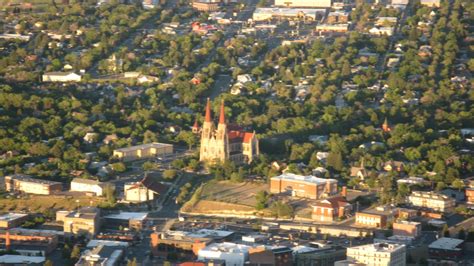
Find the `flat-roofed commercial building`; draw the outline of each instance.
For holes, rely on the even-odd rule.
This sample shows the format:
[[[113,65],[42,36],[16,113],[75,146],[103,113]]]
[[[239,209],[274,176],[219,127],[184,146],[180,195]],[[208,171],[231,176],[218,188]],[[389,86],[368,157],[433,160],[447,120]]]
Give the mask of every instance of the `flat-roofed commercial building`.
[[[332,0],[275,0],[275,6],[296,7],[313,7],[330,8],[332,5]]]
[[[54,232],[50,230],[38,230],[19,228],[14,228],[12,229],[4,230],[0,230],[0,245],[1,249],[18,250],[24,250],[23,254],[31,254],[38,255],[33,251],[39,251],[43,257],[53,252],[57,248],[58,244],[58,238],[59,232]]]
[[[21,225],[29,218],[29,214],[15,213],[6,213],[4,214],[0,214],[0,228],[7,228],[5,229],[17,227]]]
[[[428,262],[432,265],[459,265],[455,262],[462,258],[464,246],[464,240],[452,238],[443,237],[431,243],[428,247],[429,258]]]
[[[285,173],[279,176],[273,177],[271,179],[270,193],[283,193],[287,192],[296,197],[303,197],[313,199],[319,199],[328,197],[334,195],[338,194],[337,180],[333,179],[328,179],[320,178],[313,176],[308,176],[298,175],[290,173]]]
[[[173,153],[173,144],[155,143],[150,143],[148,144],[144,144],[130,147],[122,148],[113,151],[113,156],[121,160],[126,161],[131,161],[141,159],[152,158],[158,156],[165,156]]]
[[[374,243],[376,244],[371,244],[347,248],[347,260],[356,263],[360,263],[364,265],[376,265],[383,266],[381,265],[394,266],[406,266],[406,249],[405,245],[394,244],[378,243]]]
[[[99,232],[100,224],[100,209],[91,207],[85,207],[78,210],[70,212],[68,211],[58,211],[56,214],[56,220],[64,223],[63,227],[64,233],[78,235],[84,235],[90,237],[95,235]]]
[[[28,175],[18,174],[14,174],[16,175],[5,176],[5,187],[6,191],[15,192],[20,192],[30,194],[46,195],[50,195],[62,191],[63,183],[46,180],[32,178],[32,177]]]
[[[412,205],[417,207],[428,208],[436,211],[445,212],[449,212],[453,210],[456,204],[456,200],[448,196],[430,191],[429,192],[421,191],[413,191],[408,198],[408,202]]]
[[[151,245],[153,254],[157,256],[165,256],[169,253],[176,253],[183,258],[196,258],[200,249],[201,249],[213,242],[218,242],[226,240],[231,240],[235,233],[230,231],[217,230],[201,229],[193,232],[189,231],[176,231],[156,232],[151,234]]]

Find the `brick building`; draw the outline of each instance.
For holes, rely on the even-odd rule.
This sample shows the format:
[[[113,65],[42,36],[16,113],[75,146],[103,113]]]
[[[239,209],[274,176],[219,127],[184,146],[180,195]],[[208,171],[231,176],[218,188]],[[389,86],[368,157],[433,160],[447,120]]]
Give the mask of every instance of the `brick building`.
[[[466,196],[467,203],[470,204],[474,204],[474,188],[467,188],[465,192]]]
[[[253,266],[268,265],[285,266],[289,266],[293,265],[293,260],[292,251],[289,247],[277,246],[269,246],[261,245],[259,246],[251,247],[249,250],[249,261],[247,265]]]
[[[301,197],[313,199],[320,199],[329,197],[338,194],[337,180],[333,179],[328,179],[320,178],[313,176],[306,176],[298,175],[290,173],[285,173],[281,175],[271,178],[270,188],[270,192],[275,194],[282,193],[289,193],[295,197]]]
[[[393,235],[401,236],[414,237],[414,238],[418,237],[421,233],[421,223],[417,222],[407,221],[398,221],[393,223]]]
[[[203,248],[212,243],[231,239],[235,233],[228,231],[202,229],[194,232],[178,231],[156,232],[151,234],[151,247],[152,253],[156,256],[166,256],[170,253],[175,253],[181,258],[193,259],[197,258],[198,252]]]
[[[46,256],[57,248],[58,244],[58,234],[51,232],[47,230],[37,230],[18,228],[6,230],[0,230],[0,245],[1,249],[10,250],[16,250],[23,251],[22,254],[29,255],[37,255],[37,252],[40,252],[42,256]]]
[[[318,201],[313,206],[312,219],[320,221],[330,222],[348,215],[352,209],[352,205],[348,202],[342,196],[334,197]]]
[[[329,12],[328,16],[327,17],[327,23],[330,24],[343,23],[347,23],[349,19],[349,13],[347,12],[340,11],[337,11],[333,12]]]

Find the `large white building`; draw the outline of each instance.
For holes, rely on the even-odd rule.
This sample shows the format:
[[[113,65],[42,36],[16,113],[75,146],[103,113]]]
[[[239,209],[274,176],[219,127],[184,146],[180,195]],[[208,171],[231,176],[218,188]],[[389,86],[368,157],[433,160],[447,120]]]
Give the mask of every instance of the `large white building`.
[[[150,158],[158,156],[164,156],[169,155],[173,153],[173,144],[157,143],[148,143],[146,144],[139,145],[123,148],[117,149],[113,151],[113,156],[124,161],[132,161],[134,160]]]
[[[319,16],[317,15],[323,16],[326,11],[325,9],[303,8],[256,8],[253,14],[253,20],[258,21],[262,21],[274,19],[288,19],[292,20],[296,19],[315,20]]]
[[[198,255],[199,260],[214,259],[225,260],[225,265],[234,266],[243,266],[248,259],[250,246],[232,243],[228,242],[222,243],[214,243],[199,250]]]
[[[43,82],[80,82],[82,78],[82,76],[77,74],[73,72],[50,72],[42,75],[42,78]]]
[[[374,244],[370,244],[359,246],[351,247],[347,248],[347,260],[359,264],[377,266],[406,266],[406,249],[405,245],[394,244],[380,243],[376,243]]]
[[[71,191],[82,192],[93,193],[97,195],[95,196],[101,196],[104,194],[104,190],[107,185],[113,186],[109,183],[103,183],[96,180],[87,179],[79,178],[74,178],[71,182],[70,192]]]
[[[448,212],[454,209],[456,203],[455,199],[445,195],[433,192],[413,191],[408,198],[408,202],[412,205],[418,207],[427,208],[442,212]]]
[[[317,7],[330,8],[332,5],[332,0],[275,0],[275,6],[296,7]]]

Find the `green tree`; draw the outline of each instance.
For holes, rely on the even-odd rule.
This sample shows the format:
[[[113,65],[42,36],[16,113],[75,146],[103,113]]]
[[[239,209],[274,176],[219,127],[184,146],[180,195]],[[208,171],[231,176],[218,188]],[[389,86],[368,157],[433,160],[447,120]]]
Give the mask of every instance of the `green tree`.
[[[167,180],[171,180],[175,179],[178,173],[177,170],[173,169],[168,169],[162,172],[164,173],[162,174],[163,178]]]
[[[256,197],[256,202],[257,200],[256,207],[255,205],[256,210],[262,210],[266,208],[268,204],[269,199],[269,195],[266,191],[262,190],[258,192],[257,193],[255,197]]]

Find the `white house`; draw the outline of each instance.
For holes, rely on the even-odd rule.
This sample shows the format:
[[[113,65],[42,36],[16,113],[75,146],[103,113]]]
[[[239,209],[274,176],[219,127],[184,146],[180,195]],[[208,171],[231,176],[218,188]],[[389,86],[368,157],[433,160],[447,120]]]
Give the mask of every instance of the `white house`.
[[[237,76],[237,81],[243,84],[248,83],[246,82],[251,82],[253,80],[251,76],[248,74],[242,74]]]
[[[384,35],[390,36],[393,35],[394,30],[393,27],[375,27],[369,30],[369,34],[381,36]]]
[[[43,82],[80,82],[82,78],[81,75],[79,75],[73,72],[49,72],[44,74],[43,74],[42,78]]]
[[[107,185],[111,185],[112,187],[112,184],[99,182],[99,181],[88,179],[78,178],[74,178],[71,182],[71,186],[70,191],[82,192],[95,193],[97,197],[98,196],[102,196],[104,194],[104,190]]]

